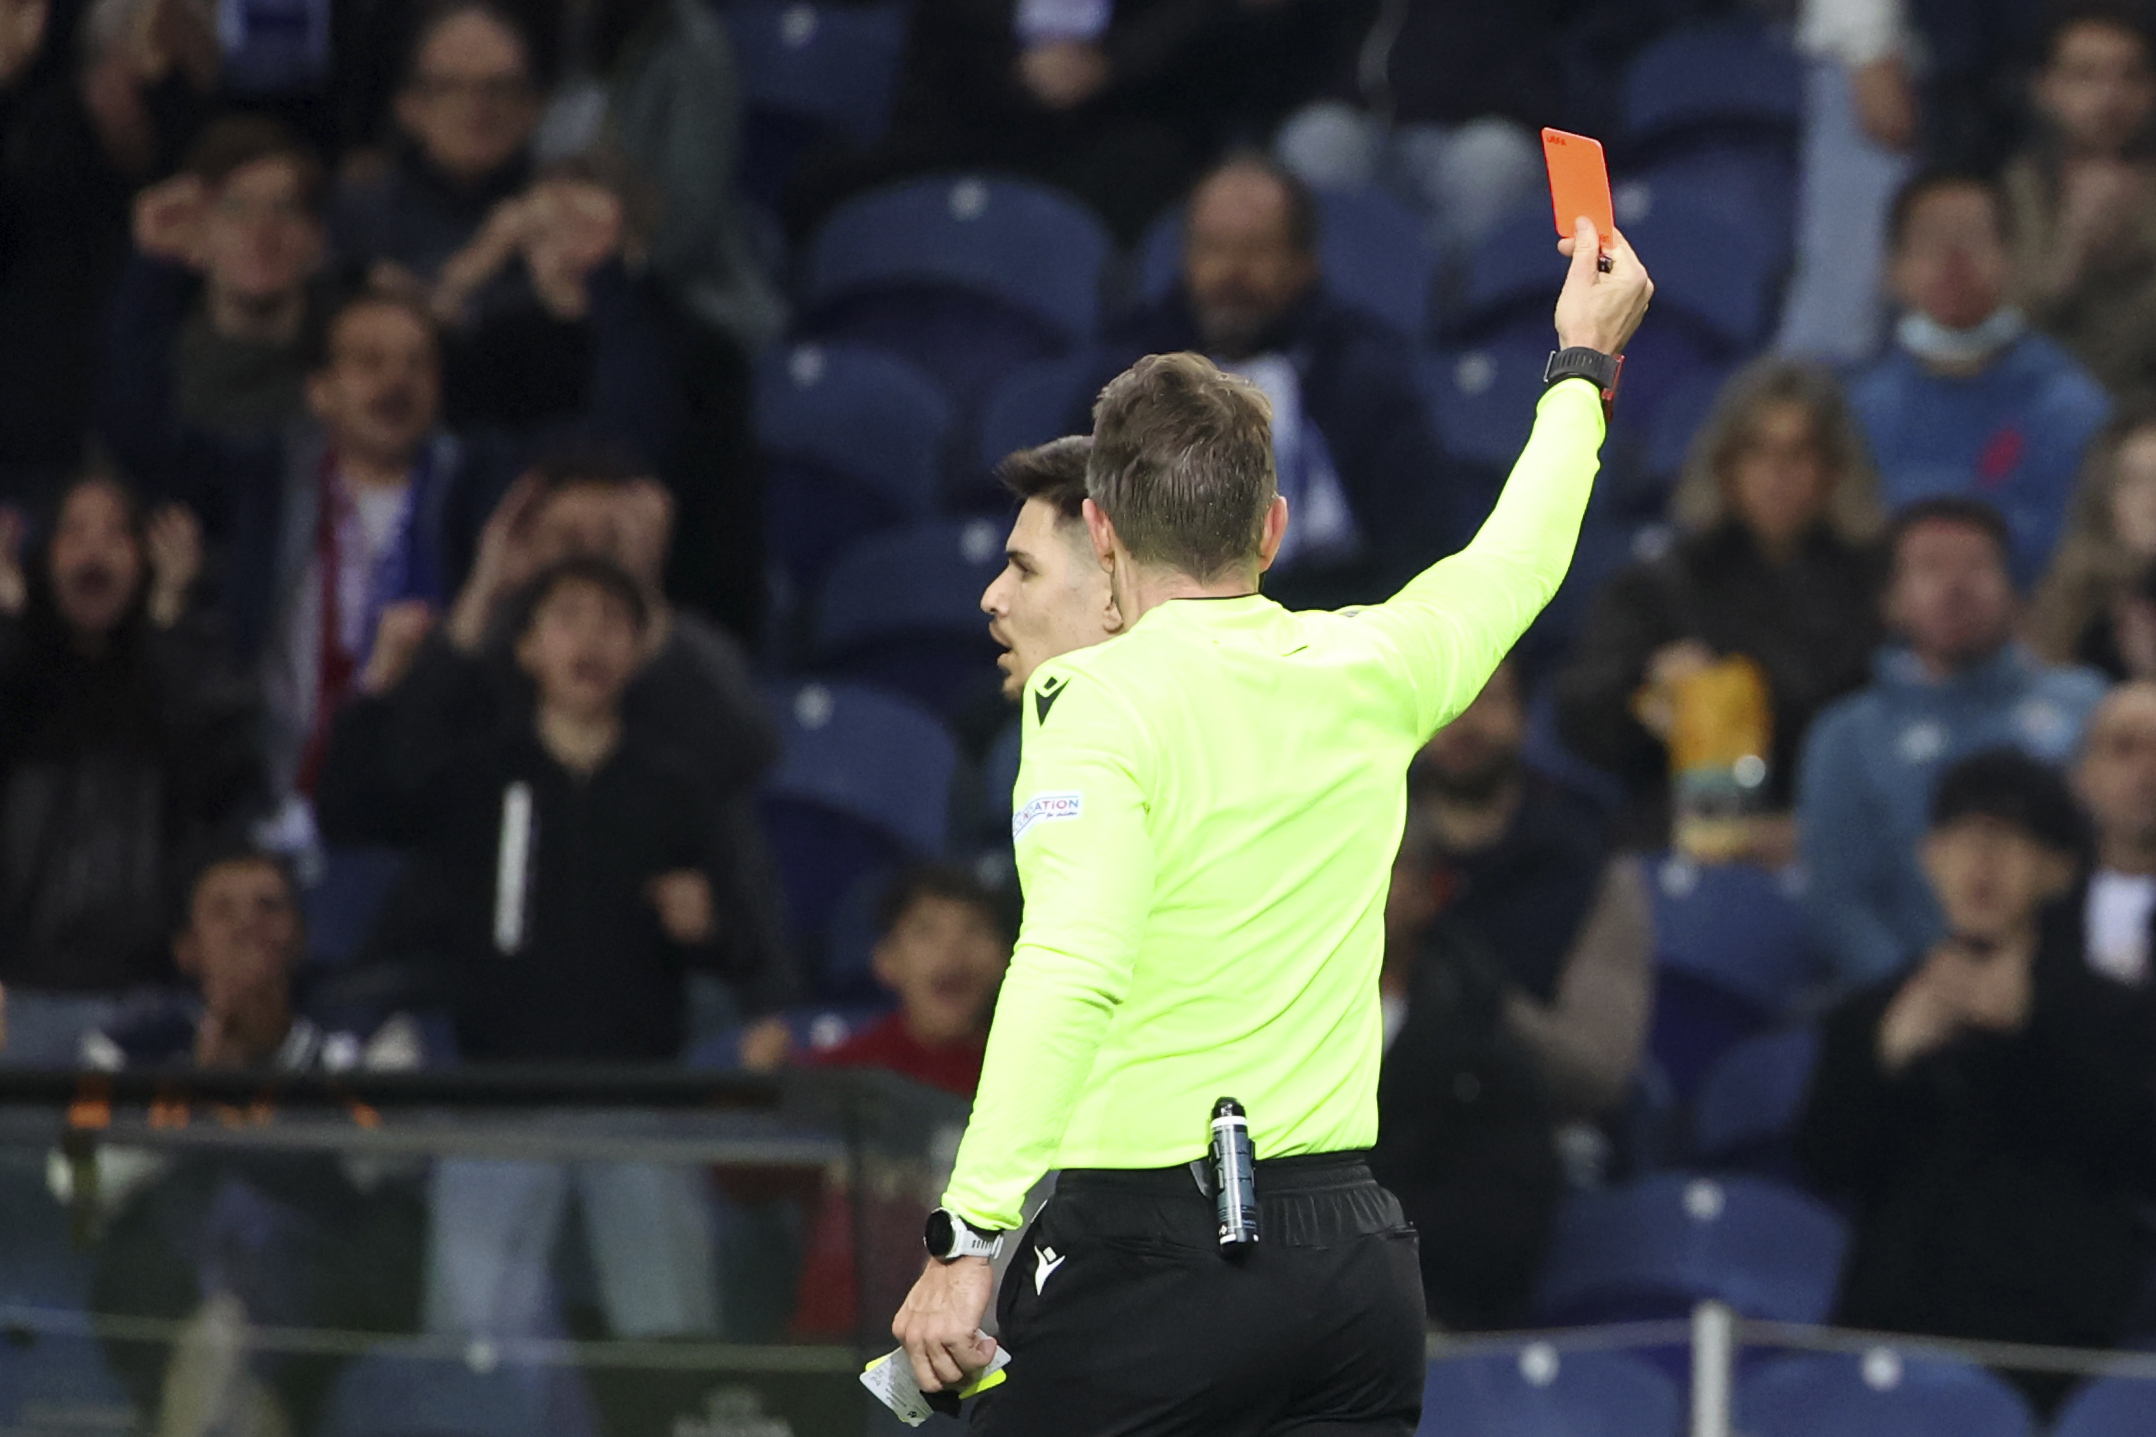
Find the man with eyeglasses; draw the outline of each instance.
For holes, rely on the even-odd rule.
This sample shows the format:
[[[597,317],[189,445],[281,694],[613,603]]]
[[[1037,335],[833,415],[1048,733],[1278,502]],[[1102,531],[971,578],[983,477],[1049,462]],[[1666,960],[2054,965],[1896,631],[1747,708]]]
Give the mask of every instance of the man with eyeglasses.
[[[392,112],[406,146],[384,174],[345,182],[332,209],[332,236],[338,256],[368,267],[375,282],[403,286],[426,300],[449,339],[445,398],[452,420],[526,426],[556,421],[574,411],[590,386],[590,327],[601,308],[637,323],[645,346],[657,355],[666,343],[656,317],[619,262],[626,224],[621,200],[600,184],[560,174],[535,175],[532,148],[545,103],[528,34],[513,15],[482,0],[460,0],[431,14],[417,32]],[[663,451],[668,436],[653,435],[646,453]]]

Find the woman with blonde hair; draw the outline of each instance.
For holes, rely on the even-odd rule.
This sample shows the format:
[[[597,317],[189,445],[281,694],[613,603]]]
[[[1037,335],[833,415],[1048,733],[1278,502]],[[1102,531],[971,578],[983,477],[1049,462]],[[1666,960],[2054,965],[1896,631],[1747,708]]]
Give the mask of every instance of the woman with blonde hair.
[[[1697,437],[1671,506],[1678,533],[1666,552],[1617,572],[1597,596],[1583,632],[1556,680],[1557,724],[1564,742],[1580,756],[1622,778],[1632,796],[1629,837],[1660,843],[1668,828],[1670,705],[1660,698],[1732,655],[1748,657],[1764,677],[1773,734],[1763,795],[1769,812],[1786,812],[1803,731],[1822,706],[1863,684],[1879,633],[1875,539],[1881,527],[1875,478],[1837,380],[1824,367],[1767,357],[1732,377]],[[1777,862],[1792,849],[1788,823],[1761,825],[1752,857]]]
[[[2117,678],[2156,678],[2156,404],[2144,404],[2118,416],[2091,447],[2068,517],[2068,527],[2034,603],[2027,638],[2032,648],[2048,663],[2084,663]]]

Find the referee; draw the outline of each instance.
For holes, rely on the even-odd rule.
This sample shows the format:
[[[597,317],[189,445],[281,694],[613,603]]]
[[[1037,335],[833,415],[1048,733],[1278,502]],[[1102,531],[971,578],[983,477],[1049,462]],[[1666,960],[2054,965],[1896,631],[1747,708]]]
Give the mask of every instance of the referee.
[[[1026,910],[950,1187],[928,1226],[929,1262],[893,1325],[924,1391],[956,1387],[992,1360],[996,1343],[978,1332],[991,1296],[990,1259],[1017,1243],[997,1308],[1012,1365],[974,1408],[976,1429],[1015,1436],[1412,1433],[1421,1413],[1424,1317],[1413,1231],[1362,1162],[1377,1133],[1382,909],[1404,815],[1406,767],[1417,747],[1471,700],[1563,580],[1592,483],[1617,363],[1653,288],[1620,235],[1600,270],[1592,224],[1580,220],[1555,316],[1560,350],[1530,439],[1491,517],[1469,547],[1419,576],[1390,602],[1358,611],[1290,613],[1257,593],[1289,520],[1273,474],[1268,405],[1259,391],[1192,354],[1147,357],[1108,385],[1097,403],[1085,518],[1129,633],[1042,664],[1026,687],[1014,835]],[[1244,1107],[1255,1149],[1260,1241],[1234,1250],[1219,1245],[1205,1159],[1215,1101],[1226,1096]],[[1055,1195],[1020,1240],[1021,1200],[1047,1169],[1062,1170]]]

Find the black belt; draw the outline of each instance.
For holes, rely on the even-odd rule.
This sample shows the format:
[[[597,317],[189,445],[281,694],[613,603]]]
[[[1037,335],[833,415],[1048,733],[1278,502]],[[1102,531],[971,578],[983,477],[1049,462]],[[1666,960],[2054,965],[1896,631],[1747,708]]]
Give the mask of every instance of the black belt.
[[[1354,1150],[1260,1159],[1254,1166],[1260,1198],[1354,1187],[1373,1182],[1364,1150]],[[1211,1200],[1212,1192],[1210,1159],[1200,1158],[1189,1163],[1150,1169],[1071,1169],[1059,1173],[1056,1190],[1075,1193],[1091,1191],[1173,1196],[1193,1193]]]

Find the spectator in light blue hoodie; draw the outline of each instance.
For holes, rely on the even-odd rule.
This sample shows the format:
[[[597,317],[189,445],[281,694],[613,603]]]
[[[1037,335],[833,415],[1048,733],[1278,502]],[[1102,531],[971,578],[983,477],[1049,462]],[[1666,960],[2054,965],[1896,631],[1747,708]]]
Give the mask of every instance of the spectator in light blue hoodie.
[[[1898,640],[1879,652],[1872,684],[1827,709],[1810,730],[1799,767],[1797,809],[1802,855],[1808,868],[1815,929],[1838,978],[1854,986],[1888,977],[1941,936],[1941,918],[1916,860],[1935,779],[1944,768],[1980,749],[2008,745],[2055,764],[2075,753],[2085,721],[2105,690],[2102,678],[2083,668],[2046,668],[2012,640],[2017,598],[2009,575],[2011,535],[1999,513],[1974,500],[1941,496],[1907,507],[1893,525],[1885,618]]]
[[[1957,173],[1929,172],[1912,179],[1897,196],[1888,220],[1891,289],[1902,310],[1891,349],[1849,383],[1849,401],[1870,448],[1888,506],[1896,508],[1943,493],[1983,500],[2001,512],[2010,534],[2011,571],[2018,585],[2032,585],[2044,572],[2063,525],[2085,447],[2109,416],[2109,402],[2097,382],[2058,343],[2028,330],[2024,317],[2007,299],[2010,274],[2006,209],[1995,183]]]

